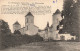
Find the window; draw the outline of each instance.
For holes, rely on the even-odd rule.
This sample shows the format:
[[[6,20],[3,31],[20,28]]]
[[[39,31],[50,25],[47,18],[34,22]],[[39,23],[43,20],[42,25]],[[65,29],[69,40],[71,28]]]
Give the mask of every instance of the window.
[[[57,22],[58,24],[58,20],[57,18]]]
[[[28,27],[27,25],[27,29],[28,31]]]
[[[28,22],[28,17],[27,19],[27,24]]]

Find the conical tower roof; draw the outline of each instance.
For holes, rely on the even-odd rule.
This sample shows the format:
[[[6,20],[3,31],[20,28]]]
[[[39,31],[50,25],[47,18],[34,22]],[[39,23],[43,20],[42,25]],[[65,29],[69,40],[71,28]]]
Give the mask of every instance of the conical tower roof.
[[[27,12],[29,13],[24,17],[29,16],[33,16],[31,12]]]
[[[61,13],[59,9],[58,8],[54,14],[60,14]]]
[[[16,25],[20,25],[18,21],[17,21],[13,24]]]

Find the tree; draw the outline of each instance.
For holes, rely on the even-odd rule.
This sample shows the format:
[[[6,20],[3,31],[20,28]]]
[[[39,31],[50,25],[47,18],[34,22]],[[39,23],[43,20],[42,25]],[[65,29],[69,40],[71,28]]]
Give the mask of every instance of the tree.
[[[38,42],[43,41],[43,38],[38,34],[34,34],[36,35],[31,36],[31,41],[34,42]]]
[[[63,13],[62,11],[62,16],[64,16],[64,18],[65,18],[63,22],[64,22],[63,25],[64,25],[63,30],[64,34],[66,32],[71,33],[68,31],[72,30],[70,29],[71,27],[71,23],[72,21],[71,20],[72,16],[71,18],[72,12],[74,10],[70,10],[73,9],[71,7],[73,3],[73,0],[65,0],[64,2]]]
[[[8,41],[7,36],[11,34],[11,30],[9,29],[9,25],[7,24],[8,23],[3,20],[0,20],[0,49],[5,48],[6,48],[8,44],[7,43],[7,39]]]
[[[64,5],[62,13],[62,17],[64,17],[64,19],[59,23],[62,24],[63,24],[63,29],[60,30],[59,33],[65,33],[66,32],[72,34],[70,35],[74,35],[79,36],[80,34],[80,30],[79,32],[80,28],[80,22],[79,24],[80,20],[80,14],[79,16],[80,12],[80,0],[65,0],[64,3]],[[79,39],[79,38],[78,37],[78,39]]]
[[[75,12],[77,12],[75,10],[76,6],[74,6],[75,4],[73,0],[65,0],[64,3],[64,5],[62,13],[62,18],[64,15],[64,18],[61,23],[63,22],[63,26],[64,24],[63,28],[64,29],[60,31],[62,32],[66,32],[71,34],[72,35],[78,34],[78,31],[76,30],[78,27],[78,21],[79,21],[77,16]]]
[[[10,31],[8,23],[3,20],[0,20],[0,30],[2,31],[0,31],[2,34],[3,35],[7,35],[11,34],[11,29]]]
[[[15,30],[14,33],[15,34],[21,35],[21,32],[19,30]]]

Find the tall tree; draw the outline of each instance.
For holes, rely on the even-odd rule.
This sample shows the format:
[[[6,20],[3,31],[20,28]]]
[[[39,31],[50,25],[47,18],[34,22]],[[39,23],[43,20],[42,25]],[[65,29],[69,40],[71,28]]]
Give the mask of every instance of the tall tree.
[[[3,35],[7,35],[11,34],[11,29],[10,31],[8,23],[3,20],[0,20],[0,30],[2,31],[0,31],[2,34]]]
[[[63,24],[63,29],[60,30],[59,33],[65,33],[66,32],[71,34],[72,35],[79,35],[80,33],[79,29],[80,31],[80,22],[79,24],[80,20],[80,14],[79,16],[80,12],[80,1],[78,0],[65,0],[64,2],[62,14],[62,18],[63,16],[64,18],[61,22],[60,24]]]
[[[3,20],[0,20],[0,49],[7,47],[7,45],[8,45],[6,40],[9,40],[6,38],[8,37],[6,36],[11,34],[10,28],[9,30],[9,25],[7,24],[8,23]]]
[[[63,7],[64,6],[63,8],[62,17],[64,16],[64,19],[62,20],[63,22],[63,26],[64,24],[62,31],[60,32],[66,33],[64,32],[71,33],[70,31],[71,29],[71,25],[72,21],[71,20],[72,16],[71,18],[72,12],[71,8],[72,10],[71,6],[73,5],[73,0],[65,0],[64,3]]]

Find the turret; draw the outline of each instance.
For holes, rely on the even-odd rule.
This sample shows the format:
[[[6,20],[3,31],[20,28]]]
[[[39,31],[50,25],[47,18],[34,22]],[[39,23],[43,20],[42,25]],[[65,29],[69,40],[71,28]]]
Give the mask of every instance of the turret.
[[[18,30],[22,27],[21,26],[17,20],[13,25],[13,31]]]

